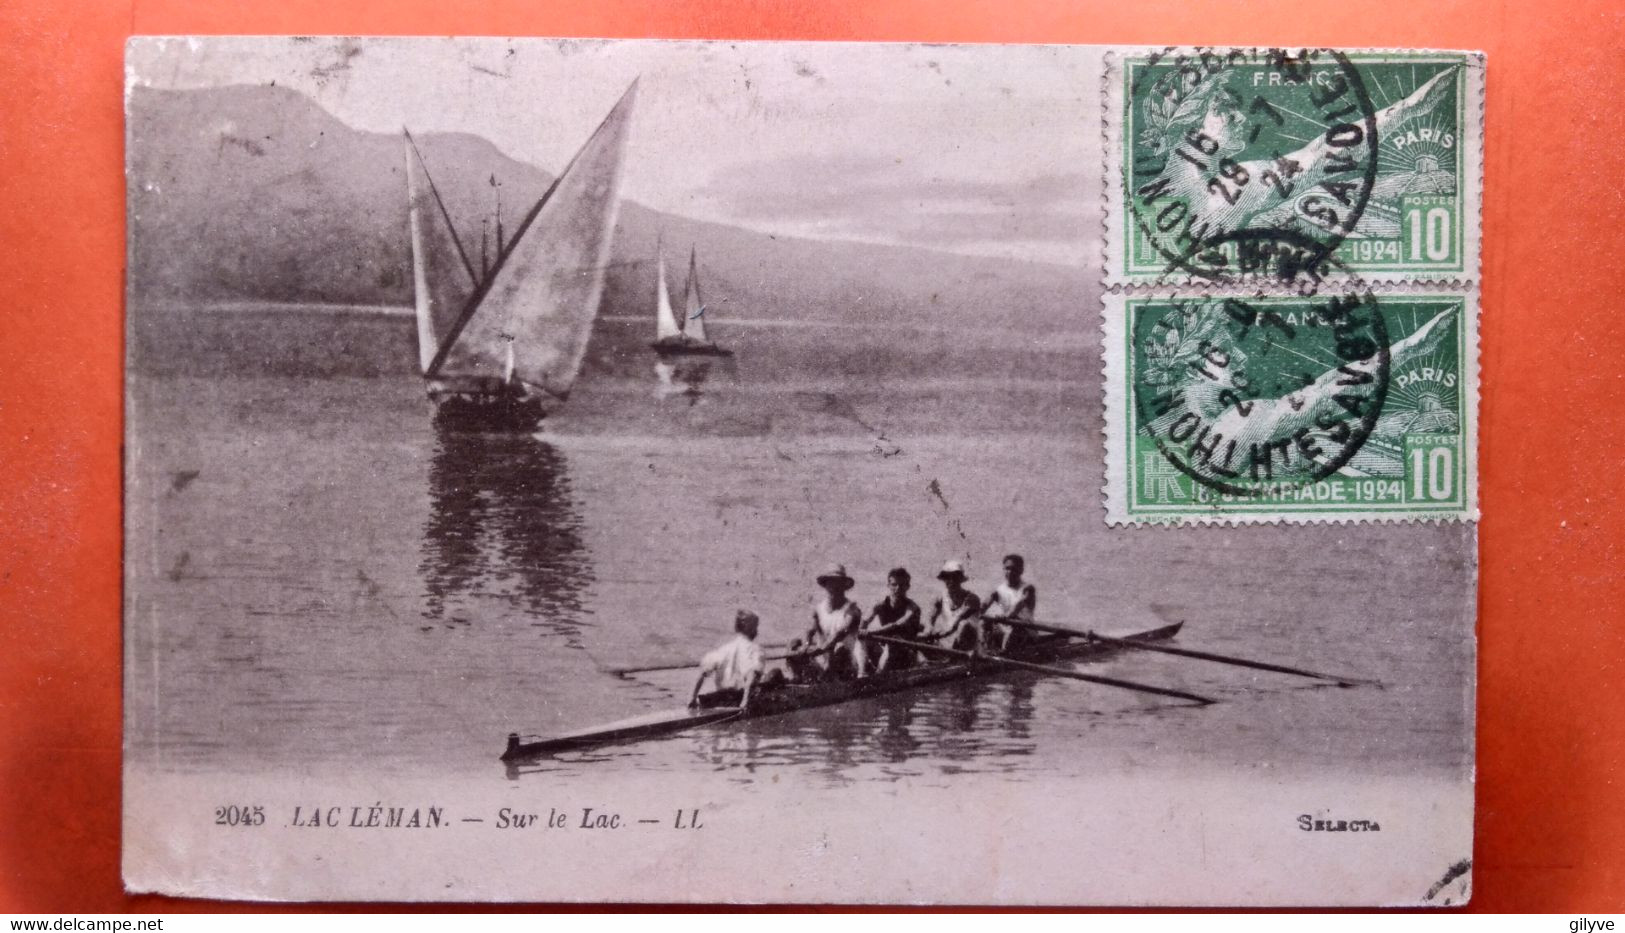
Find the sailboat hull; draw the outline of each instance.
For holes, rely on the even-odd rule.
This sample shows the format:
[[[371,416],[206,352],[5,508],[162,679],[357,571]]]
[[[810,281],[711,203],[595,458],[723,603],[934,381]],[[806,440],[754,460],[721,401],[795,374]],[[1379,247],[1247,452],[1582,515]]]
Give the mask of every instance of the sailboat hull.
[[[712,344],[699,344],[687,341],[684,337],[653,341],[650,345],[661,357],[676,356],[732,356],[734,351]]]
[[[435,380],[428,385],[428,396],[434,410],[433,419],[437,427],[457,432],[500,433],[527,433],[535,430],[552,408],[544,397],[527,393],[521,388],[501,382],[449,381]]]

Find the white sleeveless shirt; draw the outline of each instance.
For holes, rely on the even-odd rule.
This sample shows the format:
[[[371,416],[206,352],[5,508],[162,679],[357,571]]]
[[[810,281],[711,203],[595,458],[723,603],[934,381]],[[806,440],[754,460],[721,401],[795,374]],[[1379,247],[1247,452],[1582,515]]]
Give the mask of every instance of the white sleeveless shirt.
[[[852,623],[852,616],[856,609],[855,603],[848,600],[837,608],[826,608],[822,602],[815,604],[814,613],[820,635],[826,643],[850,627]]]
[[[1007,583],[1002,582],[994,589],[993,598],[999,610],[997,616],[1005,618],[1013,618],[1028,619],[1031,615],[1031,610],[1023,605],[1021,614],[1017,615],[1016,610],[1017,606],[1022,604],[1024,597],[1033,590],[1032,584],[1024,581],[1020,587],[1012,587]]]

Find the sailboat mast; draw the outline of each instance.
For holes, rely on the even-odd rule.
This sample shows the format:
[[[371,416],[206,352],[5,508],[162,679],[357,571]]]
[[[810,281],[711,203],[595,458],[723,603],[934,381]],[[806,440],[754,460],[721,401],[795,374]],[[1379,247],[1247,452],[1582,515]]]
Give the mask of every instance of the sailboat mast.
[[[704,317],[704,309],[697,272],[697,248],[691,248],[691,255],[685,291],[683,325],[685,335],[693,341],[700,344],[709,344]]]
[[[438,341],[433,318],[433,305],[425,262],[426,242],[423,232],[425,220],[420,214],[419,197],[413,149],[410,137],[403,129],[404,150],[408,189],[408,216],[413,275],[414,302],[421,367],[426,370],[437,348]]]
[[[496,252],[499,257],[505,248],[502,216],[501,185],[492,173],[490,182],[495,191],[495,202]]]

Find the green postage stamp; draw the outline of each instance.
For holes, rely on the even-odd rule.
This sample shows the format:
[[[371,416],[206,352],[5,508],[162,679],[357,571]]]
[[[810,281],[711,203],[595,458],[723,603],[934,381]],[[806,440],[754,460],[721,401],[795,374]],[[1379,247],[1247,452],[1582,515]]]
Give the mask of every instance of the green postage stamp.
[[[1329,290],[1312,296],[1106,295],[1107,510],[1110,523],[1154,523],[1476,518],[1476,306],[1469,296],[1458,293],[1377,294],[1369,289]]]
[[[1478,278],[1484,57],[1467,52],[1295,50],[1194,48],[1108,54],[1104,86],[1107,225],[1106,284],[1120,286],[1171,282],[1220,283],[1271,271],[1274,265],[1328,261],[1367,282],[1470,282]]]
[[[1484,62],[1479,53],[1391,50],[1167,48],[1108,52],[1104,73],[1106,506],[1108,523],[1141,523],[1476,519],[1477,302]]]

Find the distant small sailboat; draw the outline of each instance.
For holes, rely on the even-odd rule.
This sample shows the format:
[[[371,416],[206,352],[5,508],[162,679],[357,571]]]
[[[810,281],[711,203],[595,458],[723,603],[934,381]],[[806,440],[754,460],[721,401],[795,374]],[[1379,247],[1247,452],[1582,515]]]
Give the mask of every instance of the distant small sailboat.
[[[691,249],[690,264],[685,288],[683,320],[677,320],[670,298],[663,255],[657,243],[656,307],[656,337],[651,346],[662,355],[695,355],[728,356],[732,352],[719,346],[707,336],[704,314],[706,309],[701,297],[697,266],[697,250]]]
[[[567,398],[582,365],[604,287],[605,271],[618,212],[624,155],[637,84],[635,80],[608,115],[523,219],[511,239],[504,243],[499,219],[495,259],[488,267],[483,256],[478,269],[459,239],[446,208],[409,133],[405,134],[410,226],[421,368],[437,422],[450,427],[501,430],[529,430]]]
[[[656,316],[657,334],[653,346],[659,349],[674,349],[685,344],[681,326],[676,318],[670,298],[663,255],[658,255],[659,247],[657,247]]]

